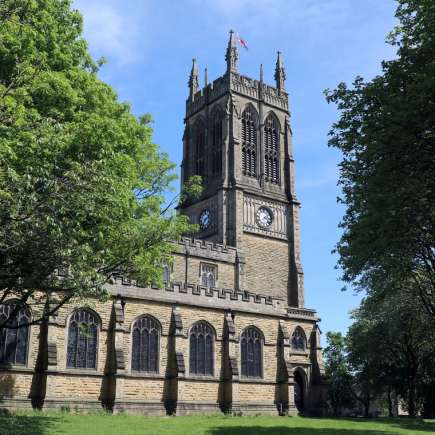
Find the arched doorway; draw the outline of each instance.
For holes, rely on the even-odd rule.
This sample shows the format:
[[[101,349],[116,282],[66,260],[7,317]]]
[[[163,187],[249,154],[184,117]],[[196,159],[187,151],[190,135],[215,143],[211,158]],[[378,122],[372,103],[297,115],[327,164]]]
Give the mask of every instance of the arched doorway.
[[[304,384],[302,376],[298,370],[294,374],[294,402],[297,409],[299,413],[303,412],[304,406]]]

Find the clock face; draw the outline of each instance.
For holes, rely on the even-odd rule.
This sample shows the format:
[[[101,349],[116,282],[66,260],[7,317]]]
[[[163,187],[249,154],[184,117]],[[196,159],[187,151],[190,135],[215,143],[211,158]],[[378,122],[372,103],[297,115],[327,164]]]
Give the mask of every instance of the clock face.
[[[260,207],[257,211],[256,215],[257,223],[260,227],[265,228],[269,227],[271,225],[273,218],[272,212],[267,208],[265,207]]]
[[[206,209],[202,211],[199,217],[199,224],[201,229],[204,230],[209,228],[210,227],[211,219],[211,214],[209,210],[207,209]]]

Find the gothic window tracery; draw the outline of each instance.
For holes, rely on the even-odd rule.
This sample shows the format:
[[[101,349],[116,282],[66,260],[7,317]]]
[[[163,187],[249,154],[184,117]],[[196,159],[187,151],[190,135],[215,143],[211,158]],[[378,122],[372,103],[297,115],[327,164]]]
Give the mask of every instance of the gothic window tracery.
[[[218,109],[214,113],[212,120],[212,146],[211,153],[212,175],[215,177],[221,175],[222,171],[222,160],[223,138],[223,115],[222,110]]]
[[[247,327],[241,335],[241,375],[244,377],[251,377],[262,378],[262,350],[263,342],[261,333],[256,327]]]
[[[208,288],[212,288],[216,286],[217,274],[217,269],[215,265],[201,263],[201,285],[202,285]]]
[[[214,367],[214,334],[212,328],[205,322],[200,321],[196,323],[191,329],[190,334],[190,374],[197,375],[207,375],[212,376]]]
[[[302,328],[298,326],[295,330],[292,335],[292,348],[295,350],[304,350],[306,349],[306,345],[307,343],[305,334]]]
[[[156,320],[149,316],[143,316],[136,320],[133,327],[132,338],[132,370],[139,372],[152,372],[157,373],[159,369],[158,365],[159,351],[160,326]]]
[[[242,171],[244,175],[255,177],[257,176],[257,122],[256,115],[252,107],[248,106],[242,113]]]
[[[67,368],[76,368],[95,369],[97,360],[98,336],[98,331],[100,324],[97,315],[89,310],[81,309],[74,312],[69,321],[67,355]]]
[[[264,160],[265,180],[272,183],[279,184],[279,130],[278,123],[273,115],[269,115],[266,119],[264,126]]]
[[[0,330],[0,364],[26,365],[29,331],[29,326],[17,326],[25,325],[31,321],[31,314],[29,309],[25,306],[18,308],[16,303],[6,303],[1,305],[0,306],[0,324],[4,324],[12,316],[11,320],[7,324],[10,328],[5,327]]]
[[[195,152],[194,159],[195,175],[199,175],[204,178],[205,174],[205,159],[206,155],[205,148],[205,127],[203,122],[200,118],[195,124],[194,133],[194,148]]]

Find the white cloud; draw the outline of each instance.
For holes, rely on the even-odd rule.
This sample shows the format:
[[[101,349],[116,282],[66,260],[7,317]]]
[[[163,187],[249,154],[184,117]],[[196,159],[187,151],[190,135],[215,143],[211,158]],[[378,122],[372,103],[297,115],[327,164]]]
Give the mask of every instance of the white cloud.
[[[125,9],[126,2],[114,1],[110,2],[102,0],[75,0],[73,6],[79,10],[83,15],[84,19],[84,36],[88,41],[90,49],[95,57],[105,56],[109,61],[114,61],[121,66],[135,61],[142,57],[144,53],[144,43],[140,40],[141,30],[141,25],[145,20],[146,11],[143,7],[143,3],[139,4],[130,4],[130,9]]]

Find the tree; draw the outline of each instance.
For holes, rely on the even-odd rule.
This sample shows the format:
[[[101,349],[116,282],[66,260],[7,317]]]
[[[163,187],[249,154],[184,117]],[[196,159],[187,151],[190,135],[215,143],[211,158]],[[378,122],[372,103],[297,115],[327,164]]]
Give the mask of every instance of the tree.
[[[389,42],[397,47],[397,59],[382,62],[382,74],[367,83],[360,77],[356,78],[351,88],[341,82],[335,91],[326,91],[327,101],[337,104],[341,117],[331,128],[329,145],[343,151],[339,183],[343,193],[340,201],[346,205],[346,212],[341,224],[343,234],[336,248],[339,254],[339,265],[343,271],[343,279],[368,292],[384,293],[394,288],[394,282],[402,283],[411,279],[421,301],[431,316],[435,316],[435,85],[435,3],[431,0],[399,0],[396,15],[400,22],[389,38]]]
[[[325,375],[328,388],[328,397],[332,410],[334,416],[340,416],[344,407],[348,408],[352,406],[354,401],[351,391],[351,385],[352,379],[347,361],[345,338],[340,332],[329,332],[326,334],[327,344],[323,354],[325,362]]]
[[[388,412],[390,417],[394,415],[394,405],[398,389],[398,368],[396,364],[396,342],[391,340],[391,335],[384,318],[380,318],[378,310],[374,313],[367,308],[370,302],[367,297],[352,314],[354,322],[349,328],[346,338],[347,345],[348,359],[353,377],[353,389],[356,399],[363,405],[365,417],[369,417],[370,404],[375,399],[386,398],[388,405]]]
[[[382,366],[382,355],[372,351],[375,347],[373,346],[375,329],[366,319],[362,319],[358,322],[355,322],[349,329],[346,339],[346,349],[348,353],[348,361],[352,378],[352,384],[351,391],[356,400],[363,406],[364,412],[364,417],[370,417],[370,407],[373,400],[380,389],[379,382],[381,380],[379,368]]]
[[[82,38],[82,18],[78,11],[71,10],[71,0],[3,0],[0,4],[0,302],[13,298],[18,299],[17,310],[22,303],[32,303],[41,308],[34,322],[39,322],[72,298],[105,297],[104,284],[118,274],[143,282],[160,282],[163,262],[168,260],[174,241],[190,228],[185,218],[174,213],[170,205],[165,207],[165,193],[174,179],[173,170],[174,166],[152,141],[149,115],[136,119],[131,113],[129,105],[120,102],[112,88],[97,78],[98,66],[88,54],[86,41]],[[197,191],[197,179],[190,186]],[[7,321],[1,327],[12,327]]]
[[[370,399],[369,395],[379,397],[383,394],[388,395],[390,412],[392,407],[392,393],[399,396],[404,400],[410,416],[416,416],[423,403],[429,403],[428,399],[433,392],[434,380],[433,361],[435,357],[435,331],[431,327],[430,316],[418,300],[418,291],[411,287],[412,281],[398,285],[384,297],[375,294],[367,297],[353,315],[355,321],[349,329],[347,336],[347,344],[348,358],[356,384],[363,397]]]

